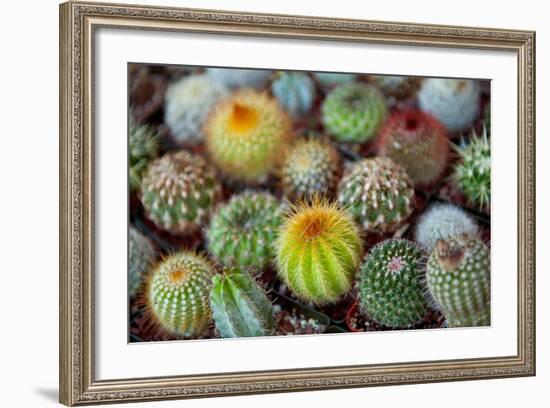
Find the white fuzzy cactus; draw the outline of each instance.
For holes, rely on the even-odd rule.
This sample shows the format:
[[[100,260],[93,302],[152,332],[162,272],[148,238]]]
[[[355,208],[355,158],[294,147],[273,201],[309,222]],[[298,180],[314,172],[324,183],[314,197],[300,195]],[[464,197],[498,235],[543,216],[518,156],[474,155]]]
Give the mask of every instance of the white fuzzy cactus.
[[[268,70],[243,69],[221,68],[208,68],[207,73],[209,77],[220,82],[228,88],[233,89],[244,87],[259,89],[264,87],[272,76],[272,71]]]
[[[430,113],[446,126],[447,129],[452,132],[458,132],[466,130],[473,125],[473,123],[480,113],[480,104],[481,90],[479,82],[475,80],[431,78],[424,80],[418,95],[419,103],[421,110]]]
[[[228,90],[223,84],[216,80],[205,75],[200,74],[188,76],[172,84],[169,88],[166,94],[165,111],[165,122],[169,127],[176,142],[181,145],[192,145],[200,143],[203,139],[203,134],[202,129],[207,116],[217,101],[228,94]]]

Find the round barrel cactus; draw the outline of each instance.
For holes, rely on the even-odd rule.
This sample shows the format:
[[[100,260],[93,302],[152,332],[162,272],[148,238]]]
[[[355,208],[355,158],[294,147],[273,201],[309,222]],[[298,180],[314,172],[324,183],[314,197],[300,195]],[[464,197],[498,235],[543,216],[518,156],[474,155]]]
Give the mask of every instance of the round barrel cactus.
[[[438,241],[428,260],[427,269],[427,281],[430,292],[435,301],[440,307],[445,316],[448,327],[461,327],[484,326],[490,325],[490,252],[486,245],[478,238],[467,235],[461,235],[456,237]]]
[[[272,305],[264,291],[251,277],[248,273],[238,269],[232,269],[221,275],[216,275],[213,280],[213,285],[210,295],[210,303],[216,327],[222,337],[227,338],[263,336],[274,334],[275,326],[275,320]]]
[[[327,90],[335,86],[350,83],[356,81],[358,77],[358,75],[354,73],[341,73],[319,72],[314,73],[314,77],[323,89]]]
[[[308,202],[301,202],[294,206],[285,219],[279,233],[276,243],[276,253],[277,271],[280,278],[299,299],[317,304],[324,304],[334,302],[350,289],[358,267],[362,251],[362,243],[358,229],[350,215],[336,204],[315,198]]]
[[[259,272],[271,263],[274,257],[273,245],[277,231],[280,226],[283,217],[281,205],[275,197],[265,192],[252,192],[248,191],[232,197],[229,202],[219,207],[212,217],[206,233],[208,244],[208,249],[215,259],[226,266],[248,266]]]
[[[454,132],[458,132],[466,130],[473,125],[474,121],[478,118],[480,111],[480,106],[481,90],[479,82],[475,80],[453,79],[430,78],[424,80],[418,95],[419,105],[422,110],[431,114],[444,124],[449,131]]]
[[[329,143],[320,139],[311,137],[307,139],[302,139],[295,143],[286,154],[280,169],[280,177],[284,194],[292,199],[311,197],[316,194],[323,195],[323,194],[330,195],[335,191],[341,172],[341,164],[339,155],[336,149]]]
[[[130,226],[128,234],[129,241],[128,246],[128,293],[131,298],[136,298],[139,293],[143,283],[152,266],[156,259],[157,255],[155,248],[151,240],[145,236],[134,227]]]
[[[360,306],[365,314],[377,322],[390,327],[407,327],[417,322],[425,316],[428,310],[428,300],[426,296],[425,278],[424,257],[423,251],[413,242],[401,239],[391,239],[381,242],[372,248],[360,269],[358,285]]]
[[[410,178],[402,167],[394,163],[391,159],[383,157],[375,157],[354,162],[348,168],[339,184],[338,191],[338,199],[341,204],[348,209],[360,226],[366,231],[380,234],[394,232],[408,219],[413,210],[414,190]]]
[[[182,150],[174,153],[168,153],[151,163],[144,174],[141,186],[141,200],[148,216],[158,227],[177,234],[189,234],[194,232],[206,223],[210,210],[220,197],[221,187],[217,180],[214,172],[200,156]]]
[[[158,156],[160,144],[160,138],[156,131],[150,126],[146,124],[138,125],[131,119],[129,130],[129,184],[132,191],[139,189],[143,173],[152,159]]]
[[[324,126],[328,133],[332,135],[334,139],[340,142],[361,143],[371,140],[384,120],[386,113],[386,108],[384,99],[380,92],[375,88],[364,84],[354,83],[339,86],[332,90],[325,99],[322,106],[322,121]]]
[[[221,83],[229,89],[250,88],[260,89],[265,86],[273,74],[273,72],[269,70],[245,69],[219,68],[207,68],[206,71],[207,75],[212,79]]]
[[[185,77],[174,83],[168,89],[165,98],[165,122],[169,127],[176,142],[181,145],[193,145],[199,143],[203,140],[203,133],[202,129],[207,116],[217,101],[228,94],[226,87],[218,81],[203,74],[198,74]]]
[[[211,323],[211,312],[209,298],[212,285],[212,280],[215,273],[214,269],[205,258],[190,252],[182,251],[167,257],[153,269],[150,279],[147,292],[147,309],[153,320],[162,329],[169,333],[178,337],[197,337],[202,335]]]
[[[206,136],[206,145],[210,158],[223,173],[230,178],[251,183],[261,182],[273,171],[284,150],[285,146],[292,140],[291,122],[287,114],[280,106],[275,99],[265,93],[261,93],[251,90],[242,90],[234,93],[231,97],[220,102],[210,116],[205,128]]]
[[[312,79],[306,73],[296,72],[280,72],[272,84],[272,92],[282,106],[292,117],[297,118],[302,116],[309,112],[313,104],[315,97],[315,86]]]
[[[437,181],[442,175],[446,167],[449,154],[449,142],[445,127],[433,117],[418,110],[411,110],[392,114],[380,131],[378,142],[379,155],[388,157],[404,168],[409,176],[416,185],[430,185]]]

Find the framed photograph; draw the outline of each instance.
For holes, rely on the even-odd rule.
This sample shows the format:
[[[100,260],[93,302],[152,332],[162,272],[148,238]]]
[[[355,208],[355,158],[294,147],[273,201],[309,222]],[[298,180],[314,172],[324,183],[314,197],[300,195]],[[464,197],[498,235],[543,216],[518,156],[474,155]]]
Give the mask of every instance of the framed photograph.
[[[65,405],[185,398],[535,375],[535,32],[141,6],[67,2],[60,6],[60,398]]]

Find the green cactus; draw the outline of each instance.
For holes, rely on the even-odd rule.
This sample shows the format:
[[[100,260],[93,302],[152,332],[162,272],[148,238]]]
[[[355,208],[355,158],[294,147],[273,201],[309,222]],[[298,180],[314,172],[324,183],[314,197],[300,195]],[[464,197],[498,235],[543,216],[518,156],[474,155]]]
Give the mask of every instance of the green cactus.
[[[182,251],[167,257],[153,269],[150,279],[147,292],[147,299],[148,311],[154,322],[167,332],[178,337],[197,337],[202,335],[209,326],[211,319],[211,312],[209,300],[213,277],[215,273],[214,269],[205,258],[190,252]]]
[[[444,240],[438,241],[428,260],[427,269],[427,281],[429,290],[433,298],[445,314],[448,327],[462,327],[485,326],[490,325],[490,252],[486,245],[479,239],[465,234]]]
[[[129,235],[128,278],[128,290],[130,298],[136,298],[145,279],[157,256],[155,248],[151,240],[138,231],[135,227],[130,226],[129,231]]]
[[[323,89],[327,90],[335,86],[344,84],[351,83],[357,80],[359,74],[351,73],[342,73],[320,72],[314,73],[314,77]]]
[[[212,289],[210,295],[210,303],[215,324],[222,337],[226,338],[245,337],[264,336],[273,334],[275,327],[275,320],[272,305],[261,287],[253,280],[249,274],[238,269],[234,269],[214,277]]]
[[[315,97],[315,85],[313,81],[307,74],[299,72],[279,72],[272,84],[272,92],[284,109],[294,118],[298,118],[308,113],[312,107]]]
[[[177,234],[190,234],[196,231],[206,223],[210,210],[217,201],[221,193],[221,187],[217,180],[214,172],[200,156],[182,150],[174,153],[168,153],[151,163],[145,173],[141,185],[141,200],[148,216],[157,226]]]
[[[291,147],[284,159],[280,171],[280,177],[283,190],[286,196],[292,199],[305,198],[311,197],[316,194],[323,194],[330,195],[334,193],[340,176],[341,170],[340,158],[337,151],[332,145],[317,138],[300,139],[293,147]]]
[[[362,251],[362,243],[358,229],[350,215],[336,204],[315,197],[309,202],[300,202],[290,210],[280,230],[276,243],[276,257],[278,274],[281,279],[298,298],[318,304],[324,304],[334,302],[351,288],[352,281],[356,273]]]
[[[352,164],[345,173],[338,187],[338,201],[349,210],[359,225],[367,232],[382,233],[394,232],[406,221],[413,211],[414,190],[410,178],[402,167],[394,163],[391,159],[382,157],[363,159]]]
[[[390,327],[407,327],[417,322],[424,317],[428,309],[428,301],[426,294],[423,263],[424,255],[421,249],[413,242],[401,239],[391,239],[382,242],[372,248],[360,270],[360,274],[358,284],[360,303],[363,312],[377,322]]]
[[[139,189],[143,173],[152,159],[158,156],[160,144],[160,138],[156,131],[150,126],[146,124],[138,125],[131,119],[129,129],[129,184],[132,191]]]
[[[210,115],[205,126],[206,142],[206,147],[211,160],[228,178],[251,183],[258,183],[264,181],[269,174],[273,171],[284,149],[292,139],[291,122],[289,116],[280,106],[276,100],[265,93],[261,93],[248,89],[237,91],[229,98],[221,101]]]
[[[480,138],[473,130],[468,144],[464,147],[456,147],[456,150],[460,157],[459,161],[454,170],[454,178],[459,189],[465,196],[471,204],[477,206],[484,211],[490,207],[491,183],[491,166],[490,145],[485,127]]]
[[[354,83],[339,86],[329,93],[323,103],[322,108],[322,121],[325,128],[338,142],[363,143],[372,139],[384,120],[386,113],[386,108],[384,98],[376,88],[363,84]]]
[[[281,206],[277,199],[268,193],[247,191],[231,198],[229,202],[221,206],[212,217],[206,235],[208,243],[208,249],[215,259],[225,266],[246,266],[253,267],[255,271],[260,271],[271,263],[274,257],[273,245],[277,231],[282,221],[283,216]]]

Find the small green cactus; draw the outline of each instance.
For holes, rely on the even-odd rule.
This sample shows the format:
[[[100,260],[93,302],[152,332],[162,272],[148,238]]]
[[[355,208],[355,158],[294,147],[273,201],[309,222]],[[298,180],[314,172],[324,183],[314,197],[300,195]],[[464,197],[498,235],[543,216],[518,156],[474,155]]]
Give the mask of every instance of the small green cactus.
[[[155,248],[151,240],[138,231],[135,227],[131,226],[129,227],[128,270],[128,291],[130,298],[136,298],[147,275],[156,259],[157,255]]]
[[[146,124],[138,125],[131,119],[129,129],[129,181],[131,192],[139,189],[143,173],[152,159],[158,156],[160,144],[160,138],[156,131],[150,126]]]
[[[151,163],[145,173],[141,185],[141,200],[148,216],[157,226],[177,234],[192,234],[206,223],[210,210],[217,201],[221,193],[221,186],[217,180],[214,172],[200,156],[182,150],[174,153],[168,153]]]
[[[316,79],[323,89],[327,90],[335,86],[344,84],[351,83],[357,80],[358,75],[354,73],[342,73],[320,72],[314,73],[314,78]]]
[[[363,84],[354,83],[339,86],[331,91],[324,100],[322,107],[322,121],[325,128],[338,142],[363,143],[372,139],[384,120],[386,113],[386,108],[384,98],[377,89],[371,86]]]
[[[490,252],[486,245],[478,238],[467,235],[460,235],[456,237],[438,241],[428,260],[427,269],[427,281],[429,290],[434,300],[440,307],[445,315],[448,327],[462,327],[485,326],[490,325]]]
[[[423,263],[424,255],[421,249],[413,242],[401,239],[391,239],[382,242],[372,248],[360,270],[360,274],[358,284],[360,303],[363,312],[377,322],[390,327],[407,327],[417,322],[424,317],[428,310]]]
[[[394,232],[406,221],[413,211],[414,190],[410,178],[402,167],[394,163],[391,159],[382,157],[375,157],[354,162],[346,171],[338,187],[338,201],[349,210],[357,222],[365,231],[382,234]]]
[[[231,198],[229,202],[221,206],[212,217],[206,235],[208,243],[208,249],[215,259],[227,267],[236,266],[248,266],[260,271],[271,263],[274,257],[273,245],[277,231],[282,221],[283,216],[281,206],[278,200],[269,193],[247,191]]]
[[[208,327],[211,321],[211,312],[209,298],[212,285],[212,280],[215,273],[214,269],[205,258],[190,252],[182,251],[169,256],[162,261],[154,268],[150,277],[147,293],[147,303],[149,313],[155,323],[168,333],[178,337],[197,337],[202,335]]]
[[[306,73],[296,72],[280,72],[272,84],[272,92],[282,106],[292,117],[297,118],[302,116],[308,113],[312,107],[315,96],[315,86],[312,79]]]
[[[341,166],[339,154],[335,148],[329,143],[319,139],[311,137],[307,139],[302,139],[290,148],[283,161],[280,171],[280,177],[283,191],[287,197],[293,199],[306,198],[311,197],[316,194],[325,195],[332,195],[335,191],[341,172]]]
[[[454,177],[459,190],[463,193],[470,203],[484,210],[488,209],[490,205],[491,187],[491,167],[490,144],[487,135],[485,127],[480,138],[473,130],[468,144],[464,147],[456,147],[456,150],[460,157],[458,164],[455,166]]]
[[[358,229],[350,215],[336,204],[315,197],[309,202],[300,202],[290,210],[280,230],[276,243],[276,257],[278,274],[281,279],[298,298],[318,304],[324,304],[334,302],[350,289],[358,267],[362,251],[362,243]]]
[[[276,100],[265,93],[261,93],[248,89],[237,91],[229,98],[221,101],[211,114],[205,126],[206,140],[206,148],[213,163],[229,178],[254,184],[264,181],[269,174],[274,170],[286,145],[292,141],[291,121],[287,113],[281,108]]]
[[[238,269],[226,271],[223,275],[215,275],[210,296],[210,303],[216,327],[222,337],[227,338],[263,336],[274,334],[275,322],[272,305],[261,287],[253,280],[249,274]]]

